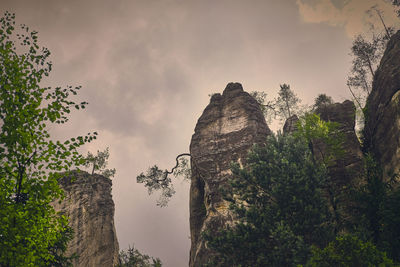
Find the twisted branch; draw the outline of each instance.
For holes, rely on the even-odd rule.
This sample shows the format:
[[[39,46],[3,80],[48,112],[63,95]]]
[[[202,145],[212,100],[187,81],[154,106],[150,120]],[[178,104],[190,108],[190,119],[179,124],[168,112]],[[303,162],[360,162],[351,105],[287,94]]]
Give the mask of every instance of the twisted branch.
[[[168,171],[166,168],[165,173],[165,180],[168,175],[173,173],[175,169],[179,166],[179,158],[184,156],[188,156],[191,157],[191,154],[189,153],[184,153],[177,155],[176,160],[176,165],[170,170],[172,171]]]

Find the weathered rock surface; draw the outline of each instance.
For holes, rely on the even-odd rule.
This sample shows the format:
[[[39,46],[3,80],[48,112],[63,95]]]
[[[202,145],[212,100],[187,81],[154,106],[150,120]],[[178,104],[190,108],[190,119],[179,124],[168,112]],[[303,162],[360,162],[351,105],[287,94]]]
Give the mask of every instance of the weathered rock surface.
[[[297,129],[297,124],[299,120],[298,116],[296,115],[292,115],[292,116],[288,118],[285,122],[284,126],[283,127],[283,134],[285,135],[290,134],[296,131]]]
[[[319,114],[322,120],[327,121],[337,122],[339,131],[343,136],[343,146],[344,152],[340,159],[336,160],[334,165],[330,167],[331,176],[335,176],[334,180],[344,185],[349,185],[352,179],[361,175],[363,170],[363,155],[361,149],[360,143],[356,135],[355,128],[355,117],[356,109],[354,103],[351,101],[347,100],[342,103],[337,103],[329,105],[324,105],[323,107],[317,108],[316,113]],[[320,151],[318,142],[314,144],[316,154]]]
[[[367,149],[375,155],[375,158],[379,160],[384,171],[384,177],[388,177],[391,173],[400,171],[400,30],[391,38],[375,75],[372,91],[367,100],[367,112],[365,128],[365,139]]]
[[[343,139],[341,155],[331,163],[328,169],[331,179],[331,184],[327,189],[326,193],[330,206],[332,212],[340,227],[344,227],[347,222],[355,220],[353,212],[353,203],[350,197],[352,188],[360,187],[364,168],[363,161],[363,156],[360,144],[355,132],[355,115],[356,109],[353,102],[347,100],[342,103],[338,103],[326,105],[317,108],[316,113],[320,115],[321,119],[325,121],[337,122],[340,135]],[[326,159],[326,145],[320,140],[314,140],[312,145],[315,157],[321,161],[324,156]]]
[[[60,185],[65,191],[65,199],[60,203],[54,203],[55,209],[63,212],[69,216],[70,225],[74,231],[74,237],[69,244],[67,255],[77,254],[80,257],[74,260],[73,265],[77,267],[95,267],[99,266],[110,267],[115,266],[118,262],[119,247],[114,224],[114,204],[111,193],[112,181],[105,177],[97,174],[91,175],[86,172],[72,172],[71,176],[64,177],[59,181]]]
[[[209,253],[201,236],[202,232],[206,230],[215,231],[233,220],[226,202],[222,197],[220,189],[228,186],[228,181],[232,175],[230,170],[231,162],[237,162],[244,163],[250,148],[256,143],[264,143],[267,136],[271,133],[266,123],[262,112],[256,100],[243,90],[240,83],[229,83],[222,95],[216,94],[212,96],[209,104],[198,121],[191,142],[190,149],[192,164],[192,174],[190,194],[190,218],[191,240],[190,266],[200,266],[208,260]]]

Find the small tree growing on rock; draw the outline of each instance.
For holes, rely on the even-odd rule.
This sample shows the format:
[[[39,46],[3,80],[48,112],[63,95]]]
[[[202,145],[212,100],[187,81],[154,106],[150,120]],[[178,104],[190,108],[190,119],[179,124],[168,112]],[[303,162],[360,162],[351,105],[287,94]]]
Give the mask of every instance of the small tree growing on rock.
[[[325,94],[320,94],[315,98],[313,107],[314,109],[319,108],[323,108],[328,106],[334,103],[333,98]]]
[[[282,121],[287,119],[298,112],[300,108],[299,109],[299,104],[301,101],[296,95],[290,88],[290,85],[286,84],[282,84],[281,86],[280,84],[280,90],[278,93],[278,97],[276,100],[276,105],[278,113]]]
[[[106,169],[106,168],[108,164],[109,153],[109,149],[108,147],[103,151],[97,151],[97,155],[91,154],[93,153],[88,152],[87,156],[85,159],[86,161],[85,166],[88,167],[92,166],[92,170],[91,174],[94,175],[95,171],[99,171],[99,175],[100,174],[108,178],[114,177],[114,176],[116,172],[115,168],[111,169]]]
[[[304,112],[307,108],[306,106],[301,106],[299,105],[301,101],[290,87],[290,85],[286,84],[281,84],[280,89],[278,93],[278,97],[272,100],[268,100],[266,92],[258,91],[253,91],[249,94],[259,103],[260,108],[265,116],[267,122],[270,123],[274,119],[278,119],[283,122],[293,115],[299,115]]]
[[[382,24],[383,30],[377,30],[374,24],[370,22],[370,29],[371,33],[369,38],[360,34],[356,36],[353,41],[350,54],[353,58],[352,65],[347,81],[348,88],[356,104],[357,112],[357,123],[363,127],[364,115],[364,109],[366,102],[366,100],[372,89],[372,83],[379,63],[386,48],[387,44],[394,32],[394,27],[385,25],[383,15],[383,11],[379,9],[377,5],[374,5],[366,12],[370,17],[377,16]],[[393,5],[396,6],[398,1],[392,1]]]
[[[267,93],[266,93],[262,91],[253,91],[249,93],[258,103],[262,112],[263,112],[265,118],[268,123],[271,123],[272,119],[275,119],[277,116],[276,105],[275,100],[268,100],[267,97]]]
[[[162,263],[160,259],[158,258],[154,258],[142,253],[137,249],[133,246],[132,247],[128,246],[130,247],[125,251],[125,250],[120,251],[119,256],[119,263],[116,267],[138,267],[136,266],[145,267],[162,267]]]

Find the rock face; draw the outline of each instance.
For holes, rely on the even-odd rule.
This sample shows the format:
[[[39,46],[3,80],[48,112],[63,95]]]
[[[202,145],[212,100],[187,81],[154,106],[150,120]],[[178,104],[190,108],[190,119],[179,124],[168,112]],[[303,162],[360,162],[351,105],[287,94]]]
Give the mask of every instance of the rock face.
[[[222,197],[220,189],[228,186],[228,181],[232,175],[230,170],[231,162],[244,163],[250,148],[256,143],[264,143],[267,136],[271,133],[266,123],[263,115],[256,100],[243,90],[240,83],[229,83],[222,95],[216,94],[212,96],[210,102],[197,122],[190,146],[192,174],[190,193],[190,219],[191,241],[190,266],[200,266],[207,261],[209,253],[200,234],[205,230],[216,231],[226,224],[232,222],[233,219],[228,209],[228,205]]]
[[[320,115],[321,119],[325,121],[337,122],[339,131],[343,140],[342,146],[343,150],[339,158],[334,161],[328,168],[332,183],[327,189],[326,194],[333,215],[340,228],[343,227],[350,221],[357,220],[353,213],[353,203],[350,197],[352,188],[360,187],[364,168],[363,161],[363,156],[360,144],[355,132],[355,115],[356,109],[353,102],[347,100],[342,103],[338,103],[326,105],[317,108],[316,113]],[[319,140],[314,140],[312,145],[314,154],[320,161],[326,152],[326,145]]]
[[[350,184],[351,180],[361,175],[363,170],[363,156],[360,144],[355,132],[355,115],[356,109],[352,101],[347,100],[342,103],[337,103],[323,106],[316,109],[316,113],[320,115],[321,119],[325,121],[330,121],[339,123],[338,128],[339,132],[344,135],[343,146],[344,152],[341,158],[335,161],[335,165],[330,167],[331,176],[335,177],[334,180],[344,185]],[[316,142],[314,145],[316,155],[318,152],[323,145]]]
[[[72,172],[71,176],[64,177],[59,181],[60,185],[65,191],[65,199],[60,203],[54,203],[55,209],[64,213],[69,216],[70,225],[74,231],[74,238],[70,241],[67,255],[77,254],[80,257],[74,260],[73,266],[91,267],[100,266],[110,267],[115,266],[118,262],[119,247],[114,224],[114,203],[112,199],[111,190],[112,184],[111,180],[103,176],[95,174],[91,175],[86,172]]]
[[[367,100],[367,111],[365,129],[365,136],[366,146],[375,156],[380,162],[384,172],[384,177],[388,177],[391,173],[400,171],[400,63],[400,30],[391,39],[388,44],[386,50],[379,66],[376,72],[374,81],[372,91]]]
[[[292,115],[292,116],[288,118],[285,122],[284,126],[283,127],[283,134],[285,135],[290,134],[296,131],[297,129],[297,124],[299,120],[300,119],[296,116],[298,115]]]

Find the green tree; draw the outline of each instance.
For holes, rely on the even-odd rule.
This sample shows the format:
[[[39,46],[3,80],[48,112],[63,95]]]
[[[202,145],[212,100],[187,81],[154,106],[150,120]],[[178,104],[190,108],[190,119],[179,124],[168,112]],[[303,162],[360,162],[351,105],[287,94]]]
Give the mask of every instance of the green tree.
[[[368,34],[360,34],[355,37],[353,41],[350,54],[353,58],[350,72],[347,78],[347,86],[351,94],[356,105],[356,130],[362,130],[364,126],[364,121],[366,105],[366,101],[372,89],[372,85],[377,68],[386,48],[388,42],[391,38],[395,30],[394,27],[387,25],[384,20],[383,11],[377,7],[379,5],[375,5],[365,12],[371,17],[376,17],[380,22],[381,26],[379,27],[372,22],[368,22],[370,25],[370,30]],[[398,6],[397,0],[392,0],[393,5],[396,7]],[[362,132],[358,131],[358,135],[362,135]],[[400,10],[395,8],[395,12]]]
[[[328,122],[322,120],[319,115],[312,113],[308,113],[300,118],[298,125],[298,130],[293,134],[307,143],[310,150],[313,154],[315,160],[320,160],[324,165],[329,167],[334,164],[335,160],[343,156],[344,154],[343,148],[343,144],[344,138],[342,133],[338,130],[339,124],[335,122],[328,121]],[[321,144],[317,147],[316,143]]]
[[[380,239],[378,243],[378,247],[382,250],[386,252],[390,257],[398,263],[400,263],[400,216],[399,212],[400,208],[400,189],[398,181],[395,186],[391,186],[386,194],[385,199],[383,203],[381,214],[382,214],[381,229]]]
[[[387,43],[388,39],[387,35],[383,34],[373,34],[372,39],[368,41],[363,35],[357,35],[353,42],[351,49],[351,54],[353,57],[352,65],[351,74],[348,78],[347,84],[350,90],[352,90],[352,88],[361,89],[361,91],[368,94],[371,92],[372,82],[378,63],[382,56]],[[356,97],[357,100],[364,104],[365,100],[364,98]],[[355,95],[354,91],[349,91],[351,92]]]
[[[66,248],[68,228],[68,222],[66,217],[56,213],[50,203],[61,198],[63,193],[57,182],[61,171],[69,171],[72,167],[82,165],[83,157],[77,152],[77,148],[86,142],[90,142],[96,134],[72,138],[63,142],[52,140],[47,129],[52,124],[61,124],[68,121],[67,115],[73,109],[80,109],[86,106],[87,102],[77,103],[70,100],[70,94],[75,95],[80,87],[54,88],[41,86],[44,77],[48,76],[53,65],[48,59],[51,51],[38,45],[38,34],[24,25],[17,29],[15,25],[15,15],[7,12],[0,20],[0,117],[1,121],[0,144],[0,260],[0,266],[45,266],[58,264],[62,266],[60,255]]]
[[[275,104],[276,104],[274,100],[269,100],[267,99],[267,95],[265,92],[259,91],[253,91],[249,94],[259,103],[261,111],[262,111],[267,122],[268,123],[269,123],[274,119],[276,118],[278,114],[277,113]]]
[[[299,105],[301,101],[296,95],[290,88],[290,85],[286,84],[282,84],[278,93],[278,97],[276,101],[275,107],[276,105],[278,116],[282,119],[280,120],[285,120],[294,115],[299,113],[300,109]]]
[[[293,115],[300,115],[308,108],[305,106],[301,106],[299,105],[301,101],[296,95],[293,90],[290,89],[290,85],[286,84],[282,84],[278,93],[278,98],[272,100],[268,100],[266,92],[260,91],[253,91],[249,93],[259,104],[260,108],[264,115],[266,121],[270,123],[274,119],[278,119],[284,121]]]
[[[334,103],[332,97],[329,96],[325,94],[320,94],[315,98],[314,103],[313,109],[320,108],[325,108],[325,107]]]
[[[147,255],[141,253],[140,253],[134,246],[130,247],[125,251],[124,250],[120,251],[119,256],[119,262],[118,267],[162,267],[162,263],[160,259],[156,257],[156,259]]]
[[[384,251],[394,260],[399,263],[400,261],[400,215],[398,211],[400,207],[400,191],[398,175],[393,175],[392,179],[386,181],[383,178],[383,172],[381,167],[371,154],[364,155],[365,161],[365,183],[360,189],[357,194],[358,210],[356,210],[360,223],[358,227],[361,231],[360,236],[366,239],[370,239],[380,250]]]
[[[325,165],[329,171],[335,171],[338,165],[345,155],[344,145],[345,135],[340,131],[339,124],[340,123],[328,121],[329,122],[323,121],[316,113],[309,113],[302,117],[301,116],[298,126],[298,131],[293,134],[303,137],[306,140],[315,160]],[[346,229],[349,225],[349,220],[352,219],[350,208],[351,207],[350,203],[354,184],[345,183],[345,184],[341,183],[336,174],[336,177],[329,176],[324,187],[325,195],[327,198],[334,223],[335,230],[335,234]],[[352,175],[347,173],[341,173],[341,175]]]
[[[375,16],[374,15],[378,16],[379,19],[383,27],[384,31],[386,35],[386,39],[388,39],[388,40],[392,37],[394,30],[394,28],[390,26],[387,26],[384,20],[384,11],[379,8],[377,4],[375,4],[368,10],[365,12],[371,17]],[[371,27],[370,25],[371,30],[372,30],[376,27],[371,23]]]
[[[371,36],[369,37],[360,34],[356,36],[353,41],[350,54],[353,58],[350,73],[347,79],[347,86],[356,104],[357,112],[356,114],[357,118],[357,128],[363,128],[364,122],[364,111],[366,100],[372,89],[372,84],[376,70],[385,50],[387,44],[394,32],[394,28],[385,24],[383,16],[383,11],[378,8],[376,4],[366,12],[370,17],[377,16],[382,24],[383,30],[376,30],[376,26],[371,22],[370,25]]]
[[[395,266],[392,260],[387,257],[385,253],[378,250],[374,244],[370,242],[364,242],[355,236],[349,235],[345,235],[343,236],[339,236],[326,247],[321,249],[314,247],[313,251],[313,255],[307,264],[307,266],[314,267],[324,266],[329,267],[346,267],[351,266],[355,267],[374,266],[383,266],[387,267],[391,266]]]
[[[333,238],[333,225],[327,202],[323,195],[323,191],[328,177],[325,165],[315,161],[306,139],[300,136],[283,136],[279,134],[269,137],[265,146],[259,146],[254,148],[249,155],[246,166],[242,169],[236,164],[232,169],[234,176],[231,185],[233,191],[225,193],[227,200],[231,203],[230,207],[236,215],[238,220],[233,226],[229,226],[218,233],[208,233],[204,235],[208,242],[208,246],[218,254],[211,264],[226,266],[294,266],[306,262],[312,244],[323,247]]]
[[[99,171],[99,175],[100,174],[108,178],[114,177],[114,176],[116,172],[115,168],[111,169],[106,169],[106,168],[108,164],[109,153],[109,149],[108,147],[103,151],[97,151],[97,155],[94,155],[91,153],[89,151],[85,159],[86,161],[85,166],[88,167],[92,166],[92,175],[96,172],[94,171]]]

